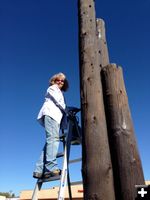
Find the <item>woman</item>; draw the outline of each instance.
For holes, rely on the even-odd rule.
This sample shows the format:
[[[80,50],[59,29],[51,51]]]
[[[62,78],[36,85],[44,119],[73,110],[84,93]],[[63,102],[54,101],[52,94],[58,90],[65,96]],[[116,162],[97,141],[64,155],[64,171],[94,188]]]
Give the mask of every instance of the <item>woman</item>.
[[[59,107],[55,104],[52,98],[52,97],[60,104],[63,109],[66,107],[63,94],[62,91],[66,91],[68,88],[68,82],[65,75],[62,73],[58,73],[53,76],[50,80],[50,85],[47,90],[45,97],[45,101],[39,113],[37,118],[40,123],[44,126],[46,134],[46,142],[41,154],[40,159],[37,161],[35,171],[34,169],[33,176],[35,178],[39,178],[43,177],[47,178],[51,176],[56,176],[60,174],[60,169],[59,171],[56,158],[57,154],[59,145],[59,134],[60,124],[63,114]]]

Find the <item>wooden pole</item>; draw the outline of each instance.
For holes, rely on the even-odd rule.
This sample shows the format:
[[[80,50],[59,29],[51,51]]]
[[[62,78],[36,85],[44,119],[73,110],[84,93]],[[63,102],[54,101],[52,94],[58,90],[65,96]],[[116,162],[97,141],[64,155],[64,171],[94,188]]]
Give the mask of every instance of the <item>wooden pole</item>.
[[[143,172],[140,158],[135,137],[131,116],[130,109],[129,110],[128,100],[124,83],[122,71],[122,67],[117,67],[115,63],[102,68],[101,72],[102,76],[103,89],[104,93],[106,116],[107,120],[108,130],[110,141],[110,146],[112,158],[114,177],[115,177],[116,195],[116,200],[134,200],[136,195],[135,192],[135,185],[143,185],[145,184]]]
[[[79,46],[80,68],[80,79],[81,101],[81,112],[82,124],[83,136],[82,155],[83,157],[82,164],[84,195],[84,200],[115,200],[112,169],[108,140],[107,133],[106,121],[105,117],[103,100],[101,83],[100,76],[98,56],[98,44],[97,44],[95,11],[94,4],[94,0],[78,0],[79,12]]]
[[[98,45],[99,61],[99,66],[101,71],[101,68],[109,64],[109,57],[107,44],[106,37],[105,28],[105,24],[103,19],[98,19],[96,20],[97,34]]]

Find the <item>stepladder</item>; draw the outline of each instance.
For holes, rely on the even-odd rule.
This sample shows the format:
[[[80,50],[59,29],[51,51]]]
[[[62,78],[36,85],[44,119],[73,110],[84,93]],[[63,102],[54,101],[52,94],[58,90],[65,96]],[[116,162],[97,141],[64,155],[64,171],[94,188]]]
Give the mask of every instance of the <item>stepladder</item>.
[[[79,162],[82,160],[81,157],[76,159],[70,160],[70,154],[71,146],[74,145],[80,145],[82,142],[82,138],[81,129],[79,125],[79,121],[77,115],[76,115],[80,110],[80,109],[73,107],[68,107],[69,112],[69,116],[67,116],[67,125],[65,129],[63,128],[61,129],[60,138],[61,143],[62,141],[63,147],[63,151],[57,154],[57,158],[62,157],[63,157],[61,173],[61,175],[47,178],[42,178],[38,179],[36,183],[35,188],[32,195],[32,200],[38,200],[38,194],[42,187],[43,183],[53,181],[60,180],[58,195],[57,199],[60,200],[64,200],[65,198],[65,194],[66,186],[69,186],[67,187],[68,189],[69,199],[72,199],[71,185],[69,169],[69,164],[77,162]]]

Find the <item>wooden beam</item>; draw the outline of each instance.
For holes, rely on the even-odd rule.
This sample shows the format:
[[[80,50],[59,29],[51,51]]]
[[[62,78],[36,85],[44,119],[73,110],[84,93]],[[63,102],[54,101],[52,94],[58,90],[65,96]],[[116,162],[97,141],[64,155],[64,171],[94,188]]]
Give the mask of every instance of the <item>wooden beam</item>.
[[[99,60],[99,64],[100,70],[103,66],[104,67],[109,64],[109,56],[107,44],[106,38],[105,23],[103,19],[98,19],[96,20],[97,34],[98,46]]]
[[[99,66],[97,35],[96,25],[95,10],[94,0],[78,0],[79,10],[79,46],[80,68],[80,80],[81,102],[81,116],[82,120],[83,140],[83,148],[82,152],[83,158],[82,170],[83,176],[84,198],[86,200],[115,200],[113,181],[113,177],[109,146],[108,141],[106,122],[104,108]]]
[[[101,69],[103,70],[101,72],[102,76],[103,90],[104,94],[106,115],[110,142],[110,146],[112,158],[114,176],[115,181],[116,197],[117,200],[134,200],[136,195],[135,190],[135,185],[143,185],[145,184],[142,166],[135,136],[134,131],[131,115],[128,102],[128,99],[124,83],[123,75],[121,67],[117,67],[116,64],[111,64]]]

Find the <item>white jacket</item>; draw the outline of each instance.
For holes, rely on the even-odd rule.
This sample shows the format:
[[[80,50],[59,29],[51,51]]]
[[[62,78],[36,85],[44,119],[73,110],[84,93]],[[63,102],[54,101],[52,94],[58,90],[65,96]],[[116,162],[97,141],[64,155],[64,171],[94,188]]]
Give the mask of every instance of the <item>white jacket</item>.
[[[66,105],[65,104],[64,97],[62,92],[57,85],[58,84],[53,84],[55,85],[50,86],[47,90],[45,97],[45,101],[38,115],[37,119],[43,126],[43,119],[42,119],[44,115],[50,116],[52,118],[56,121],[57,121],[58,124],[60,124],[62,118],[62,114],[63,115],[61,111],[55,104],[51,99],[49,95],[49,94],[53,96],[58,103],[65,109]]]

